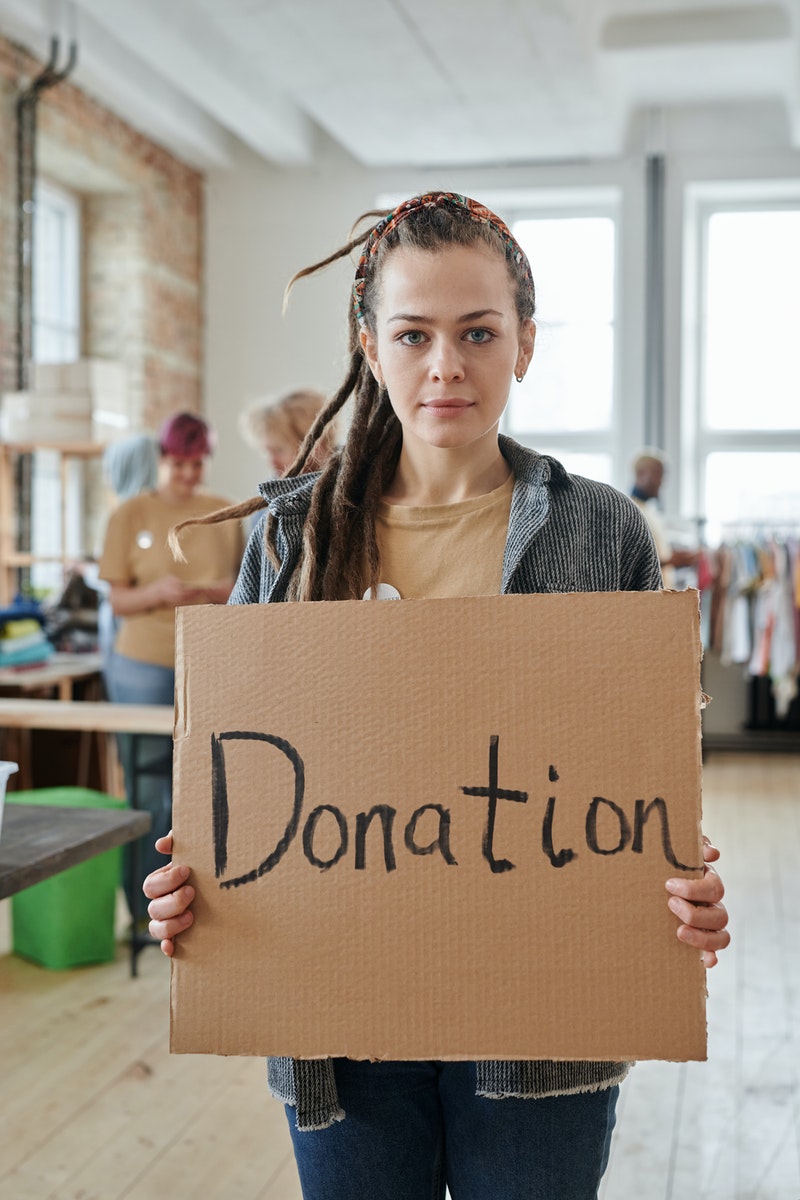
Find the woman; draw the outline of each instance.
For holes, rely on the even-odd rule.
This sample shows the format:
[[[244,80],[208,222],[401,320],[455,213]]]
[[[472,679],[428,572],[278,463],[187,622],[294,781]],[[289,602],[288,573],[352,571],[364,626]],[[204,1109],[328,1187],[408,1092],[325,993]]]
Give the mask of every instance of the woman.
[[[556,461],[527,450],[497,433],[513,377],[522,381],[534,350],[534,289],[528,260],[504,224],[486,208],[461,195],[434,193],[407,201],[329,259],[298,274],[307,275],[364,243],[350,304],[350,370],[285,479],[262,487],[261,498],[226,515],[267,507],[265,517],[251,538],[231,603],[356,599],[387,585],[403,598],[521,592],[658,589],[661,584],[657,557],[643,518],[630,500],[607,486],[568,474]],[[619,1084],[628,1069],[627,1063],[374,1063],[343,1060],[270,1060],[270,1086],[286,1105],[303,1192],[307,1198],[420,1200],[443,1196],[447,1184],[454,1200],[511,1200],[533,1196],[556,1200],[591,1200],[607,1163]],[[708,867],[704,879],[671,881],[669,903],[679,918],[678,938],[701,951],[709,967],[728,939],[720,878]],[[188,866],[173,863],[146,880],[152,932],[168,955],[192,920]],[[345,444],[317,476],[300,476],[327,424],[352,395],[355,411]],[[490,1078],[504,1077],[504,1099],[490,1098]],[[170,854],[171,837],[158,845]],[[707,845],[708,862],[718,853]]]
[[[252,402],[239,416],[239,429],[244,439],[267,458],[275,476],[283,476],[295,460],[302,444],[315,420],[326,406],[327,399],[324,393],[311,389],[295,389],[279,396]],[[324,464],[335,445],[335,427],[329,424],[323,437],[317,442],[315,453],[307,464],[307,470],[317,470]]]
[[[152,435],[141,434],[110,443],[103,453],[103,473],[115,506],[146,490],[151,490],[156,486],[158,475],[158,443]],[[103,675],[108,692],[107,669],[120,623],[114,615],[108,595],[108,585],[103,585],[102,597],[98,610],[98,645],[103,661]]]
[[[156,487],[126,499],[109,519],[99,569],[100,578],[108,582],[111,608],[119,623],[105,673],[109,698],[115,703],[174,704],[174,644],[175,610],[179,605],[227,602],[242,558],[243,534],[238,523],[215,530],[197,529],[186,536],[186,562],[175,564],[167,546],[168,531],[176,522],[217,510],[227,502],[200,489],[206,462],[213,448],[210,426],[195,414],[186,412],[171,416],[161,427],[158,441],[159,461]],[[125,736],[120,747],[129,801],[152,812],[152,829],[166,834],[171,824],[171,739],[157,736],[132,738]],[[141,841],[146,873],[157,865],[150,837]],[[142,765],[158,767],[158,777],[142,773]],[[141,879],[135,880],[129,900],[139,895]]]

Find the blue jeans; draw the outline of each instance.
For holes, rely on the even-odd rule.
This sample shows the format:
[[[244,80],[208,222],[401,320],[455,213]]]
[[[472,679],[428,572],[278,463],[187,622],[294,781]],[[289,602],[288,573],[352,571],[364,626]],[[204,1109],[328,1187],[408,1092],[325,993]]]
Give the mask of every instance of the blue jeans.
[[[154,849],[154,841],[170,831],[172,815],[172,776],[171,771],[172,739],[164,736],[120,734],[117,738],[118,751],[125,778],[128,801],[151,814],[151,829],[137,843],[137,867],[134,879],[130,851],[126,853],[125,890],[134,919],[145,912],[141,886],[145,876],[165,863],[165,858]],[[172,706],[174,702],[174,669],[133,659],[113,652],[105,665],[104,681],[109,699],[115,703],[151,704]],[[152,764],[158,771],[151,775],[146,769]]]
[[[338,1059],[333,1062],[338,1093],[346,1118],[324,1130],[301,1132],[296,1129],[294,1107],[286,1106],[304,1200],[444,1200],[446,1184],[453,1200],[594,1200],[608,1160],[619,1088],[541,1099],[489,1099],[477,1096],[474,1062],[367,1062]]]

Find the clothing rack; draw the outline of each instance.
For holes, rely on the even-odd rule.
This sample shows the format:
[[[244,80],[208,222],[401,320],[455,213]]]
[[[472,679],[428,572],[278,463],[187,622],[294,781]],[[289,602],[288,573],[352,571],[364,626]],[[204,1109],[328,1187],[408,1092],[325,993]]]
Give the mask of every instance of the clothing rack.
[[[703,589],[701,606],[704,645],[718,654],[722,667],[738,667],[747,678],[747,712],[740,731],[727,740],[738,748],[767,748],[800,750],[800,697],[797,690],[800,673],[800,624],[797,611],[800,606],[800,520],[788,519],[766,520],[742,519],[722,523],[718,548],[705,550],[708,586]]]

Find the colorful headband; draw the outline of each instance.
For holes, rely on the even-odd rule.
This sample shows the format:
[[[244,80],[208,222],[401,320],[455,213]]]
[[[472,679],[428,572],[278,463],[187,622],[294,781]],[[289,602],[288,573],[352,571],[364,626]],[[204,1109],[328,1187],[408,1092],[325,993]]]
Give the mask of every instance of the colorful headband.
[[[450,208],[466,214],[476,222],[487,224],[498,234],[513,260],[529,283],[533,294],[533,278],[528,258],[506,225],[487,207],[464,195],[445,192],[434,192],[416,196],[404,202],[384,216],[372,230],[367,239],[357,267],[353,288],[353,300],[356,317],[360,324],[365,321],[364,300],[368,264],[383,237],[394,230],[403,219],[424,208]]]

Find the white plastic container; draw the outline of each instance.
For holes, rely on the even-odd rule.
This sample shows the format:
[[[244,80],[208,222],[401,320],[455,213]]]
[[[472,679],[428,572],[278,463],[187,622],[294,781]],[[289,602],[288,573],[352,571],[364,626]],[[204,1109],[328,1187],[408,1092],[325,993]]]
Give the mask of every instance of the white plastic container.
[[[14,773],[18,770],[18,764],[10,761],[0,761],[0,837],[2,834],[2,821],[6,788],[7,781],[10,775]]]

